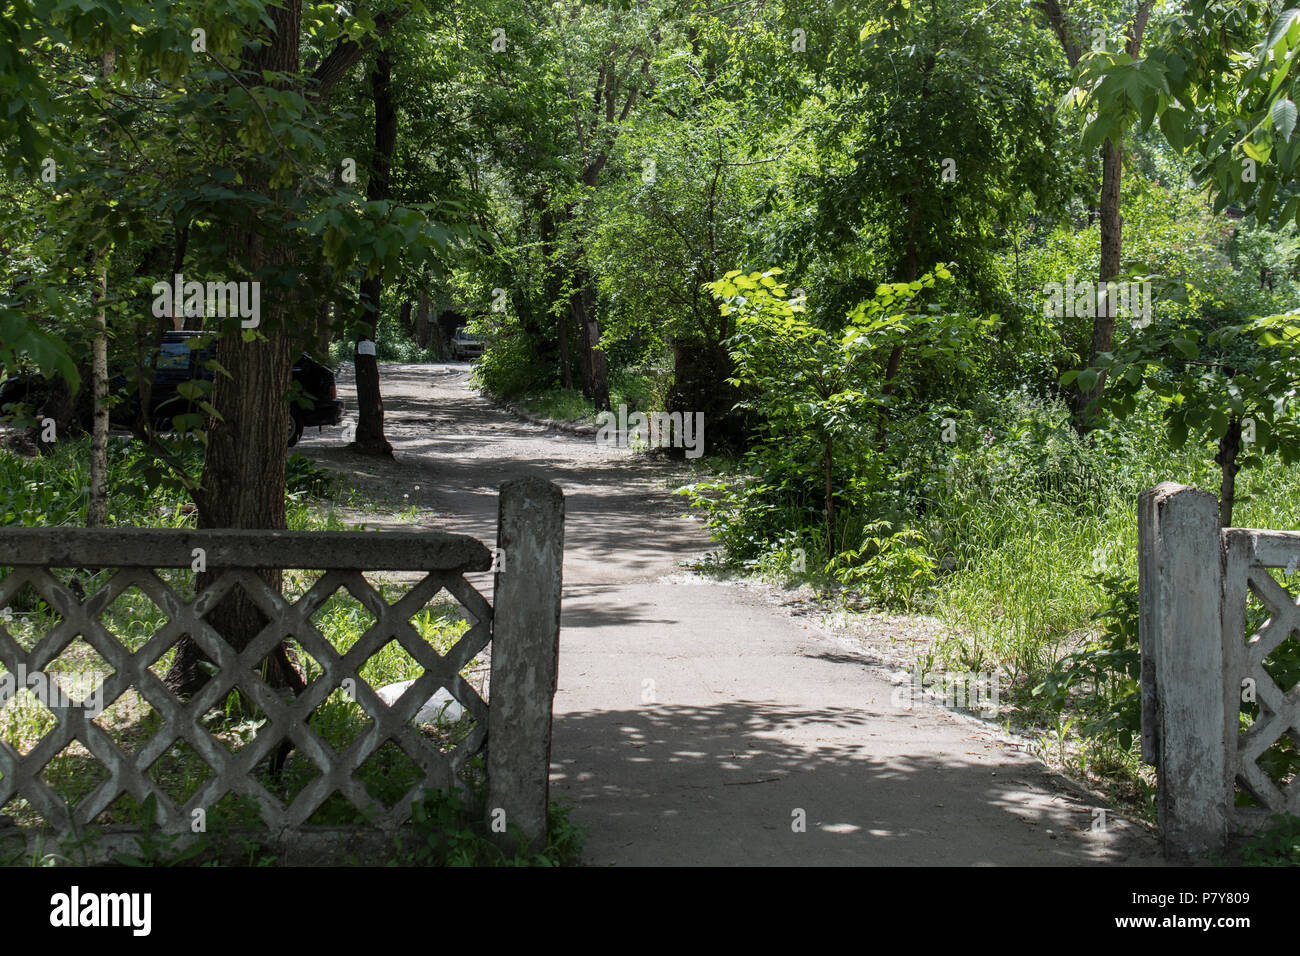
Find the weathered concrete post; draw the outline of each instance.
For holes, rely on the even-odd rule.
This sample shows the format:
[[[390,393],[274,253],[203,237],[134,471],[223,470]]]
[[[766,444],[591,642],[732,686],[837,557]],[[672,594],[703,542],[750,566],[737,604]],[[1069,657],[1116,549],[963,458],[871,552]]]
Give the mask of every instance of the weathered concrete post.
[[[494,617],[489,691],[487,824],[501,848],[511,851],[516,847],[513,834],[501,832],[502,824],[515,829],[530,849],[541,850],[546,844],[552,704],[557,684],[563,547],[564,497],[557,485],[537,478],[526,478],[503,483],[499,495],[498,560],[494,588]]]
[[[1223,562],[1217,500],[1212,494],[1167,482],[1142,493],[1139,500],[1139,547],[1140,641],[1142,656],[1142,756],[1157,767],[1159,828],[1166,856],[1185,858],[1225,849],[1230,801],[1224,740],[1224,651],[1222,639]]]

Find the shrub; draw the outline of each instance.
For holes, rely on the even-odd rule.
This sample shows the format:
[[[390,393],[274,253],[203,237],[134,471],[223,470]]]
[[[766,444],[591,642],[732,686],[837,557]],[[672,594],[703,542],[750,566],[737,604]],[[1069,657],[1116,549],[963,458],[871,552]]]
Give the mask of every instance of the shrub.
[[[529,393],[548,389],[556,385],[559,375],[558,367],[552,363],[538,361],[528,337],[520,330],[508,330],[494,338],[489,347],[475,365],[472,379],[477,386],[502,399],[514,399]]]
[[[859,547],[841,552],[832,559],[827,569],[841,584],[864,591],[874,603],[891,608],[914,609],[933,583],[937,562],[930,552],[931,542],[922,532],[906,528],[896,531],[890,522],[878,519],[865,526]]]
[[[1241,863],[1250,866],[1300,866],[1300,817],[1288,814],[1277,814],[1272,817],[1273,826],[1254,835],[1247,840],[1241,849]]]

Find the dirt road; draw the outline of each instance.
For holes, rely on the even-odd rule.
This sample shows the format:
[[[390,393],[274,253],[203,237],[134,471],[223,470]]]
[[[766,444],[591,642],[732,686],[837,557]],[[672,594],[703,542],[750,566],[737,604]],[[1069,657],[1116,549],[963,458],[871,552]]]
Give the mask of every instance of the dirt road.
[[[592,864],[992,865],[1149,864],[1159,861],[1149,832],[1110,813],[1097,815],[1092,799],[1007,742],[990,725],[917,702],[910,711],[896,701],[895,686],[861,645],[785,613],[764,589],[697,578],[678,566],[712,548],[698,521],[681,517],[685,503],[670,493],[671,467],[515,420],[468,390],[465,364],[382,365],[381,378],[395,463],[378,463],[346,452],[339,428],[307,431],[299,450],[402,502],[437,513],[420,520],[494,543],[497,485],[510,478],[533,473],[558,483],[567,495],[559,690],[555,701],[552,791],[576,802],[574,818],[589,828],[587,861]],[[340,391],[355,417],[350,378],[340,377]]]

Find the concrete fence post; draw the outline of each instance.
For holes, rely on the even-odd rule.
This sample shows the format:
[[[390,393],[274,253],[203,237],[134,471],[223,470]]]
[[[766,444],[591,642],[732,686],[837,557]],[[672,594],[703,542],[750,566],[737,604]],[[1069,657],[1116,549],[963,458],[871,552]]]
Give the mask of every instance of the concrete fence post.
[[[564,495],[556,485],[535,477],[506,482],[500,487],[497,568],[494,587],[494,617],[489,692],[488,749],[488,798],[484,810],[488,827],[498,844],[509,853],[517,847],[514,834],[502,830],[514,828],[529,850],[541,850],[546,844],[553,697],[557,686],[563,545]]]
[[[1139,551],[1140,641],[1142,657],[1142,757],[1157,767],[1159,828],[1166,856],[1187,858],[1225,849],[1230,805],[1226,796],[1227,760],[1224,738],[1224,651],[1222,634],[1223,560],[1216,496],[1170,482],[1143,492],[1139,500]]]

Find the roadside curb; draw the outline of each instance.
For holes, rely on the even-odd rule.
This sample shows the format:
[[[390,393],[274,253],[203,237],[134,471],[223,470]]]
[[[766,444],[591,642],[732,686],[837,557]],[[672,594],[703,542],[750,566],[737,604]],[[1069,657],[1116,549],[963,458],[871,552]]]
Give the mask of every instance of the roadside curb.
[[[595,437],[598,431],[595,426],[585,423],[547,418],[531,411],[519,404],[504,401],[485,390],[478,393],[490,403],[499,409],[509,413],[518,419],[556,431],[583,437]]]

